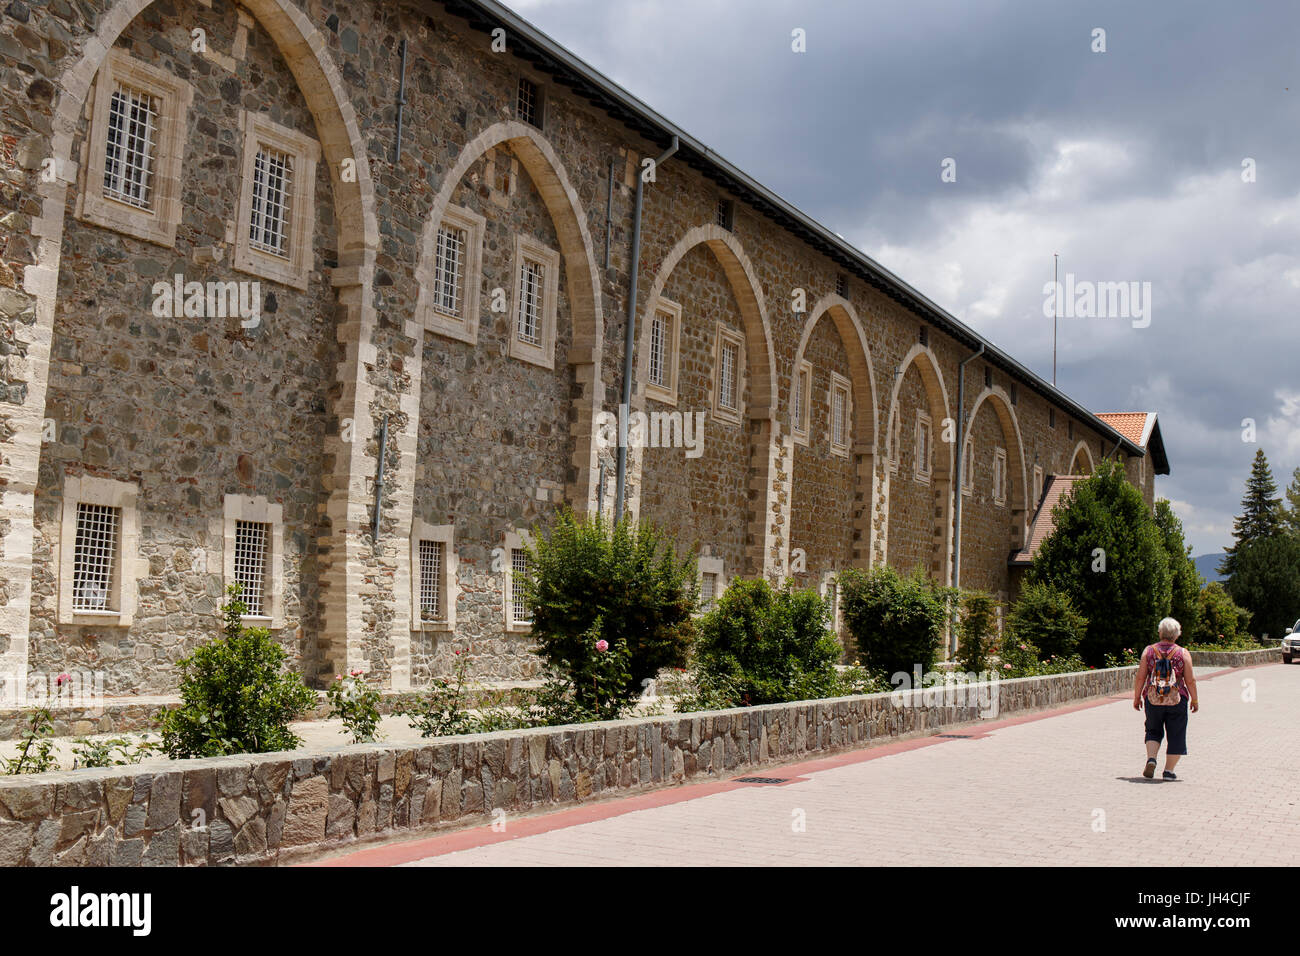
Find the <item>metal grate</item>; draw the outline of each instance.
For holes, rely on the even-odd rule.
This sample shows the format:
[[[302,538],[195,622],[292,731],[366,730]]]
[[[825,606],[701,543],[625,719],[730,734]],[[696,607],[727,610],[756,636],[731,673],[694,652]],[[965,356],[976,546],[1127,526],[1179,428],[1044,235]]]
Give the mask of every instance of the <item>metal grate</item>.
[[[836,276],[836,294],[842,297],[847,297],[848,291],[848,279],[843,273]]]
[[[152,207],[156,132],[159,109],[158,98],[119,83],[110,100],[104,174],[104,196],[140,209],[148,209]]]
[[[716,572],[703,572],[701,576],[700,597],[701,606],[705,608],[711,607],[716,597],[717,581],[718,576]]]
[[[454,316],[461,316],[461,293],[464,253],[466,242],[466,231],[453,227],[444,226],[439,228],[437,237],[434,278],[434,305],[438,311]]]
[[[734,206],[732,201],[720,198],[717,203],[716,212],[716,221],[718,226],[729,231],[733,229],[734,221]]]
[[[109,603],[120,521],[120,508],[93,504],[79,503],[77,507],[77,520],[74,550],[73,593],[73,610],[96,611],[110,610]]]
[[[805,416],[805,392],[808,382],[808,371],[800,368],[796,377],[796,384],[793,397],[793,427],[801,432],[806,431]]]
[[[531,610],[527,602],[526,583],[529,571],[527,551],[520,549],[513,549],[511,553],[511,584],[510,588],[512,619],[513,623],[531,623],[532,619]]]
[[[662,312],[656,312],[651,321],[650,336],[649,367],[649,379],[651,384],[662,387],[666,387],[666,358],[668,326],[670,318]]]
[[[255,159],[250,229],[250,245],[257,250],[285,258],[289,258],[289,241],[290,191],[292,186],[293,156],[264,146],[259,146]]]
[[[832,393],[831,440],[834,445],[842,447],[847,444],[846,428],[847,422],[847,394],[843,389],[836,387]]]
[[[541,124],[539,119],[540,109],[540,92],[536,84],[522,76],[519,81],[517,100],[517,114],[520,119],[529,124],[540,128]]]
[[[520,280],[520,290],[517,323],[517,336],[520,341],[532,345],[540,345],[541,304],[544,269],[541,263],[526,259],[521,263]]]
[[[421,619],[428,621],[442,620],[442,576],[444,543],[440,541],[420,540],[419,545],[420,588],[419,593]]]
[[[735,782],[746,783],[772,785],[779,784],[788,782],[788,778],[762,777],[742,777],[740,778],[735,778]]]
[[[738,408],[737,397],[737,379],[736,372],[738,361],[739,352],[737,344],[724,342],[721,346],[719,376],[719,404],[723,407],[734,411]]]
[[[247,606],[249,615],[265,616],[266,572],[270,527],[268,523],[237,520],[235,531],[234,574],[236,582],[241,586],[240,600]]]

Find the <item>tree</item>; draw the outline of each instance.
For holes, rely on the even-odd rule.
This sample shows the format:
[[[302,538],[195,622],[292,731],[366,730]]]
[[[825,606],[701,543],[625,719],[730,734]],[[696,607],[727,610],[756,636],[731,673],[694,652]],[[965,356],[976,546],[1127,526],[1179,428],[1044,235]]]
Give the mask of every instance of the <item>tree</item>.
[[[1029,583],[1023,589],[1008,615],[1004,645],[1009,639],[1012,644],[1025,643],[1034,647],[1047,657],[1067,657],[1076,653],[1081,642],[1086,633],[1088,621],[1074,609],[1068,594],[1043,583]]]
[[[938,651],[952,593],[928,580],[919,570],[905,578],[887,564],[867,571],[848,569],[839,574],[842,617],[846,628],[855,640],[869,671],[887,678],[899,672],[911,674],[918,664],[924,674],[931,669]]]
[[[1160,498],[1155,504],[1154,519],[1159,530],[1169,566],[1171,582],[1171,599],[1167,614],[1179,621],[1185,634],[1195,633],[1198,629],[1201,606],[1200,594],[1204,583],[1191,558],[1191,548],[1185,544],[1182,522],[1173,511],[1170,502]]]
[[[959,638],[957,655],[958,663],[967,673],[980,673],[986,669],[992,644],[996,634],[998,604],[993,597],[983,591],[973,590],[962,593],[960,606],[961,614],[958,629]]]
[[[1293,470],[1292,479],[1285,492],[1285,502],[1283,506],[1282,515],[1285,528],[1294,534],[1300,535],[1300,466]]]
[[[1101,666],[1109,653],[1118,657],[1125,648],[1146,646],[1156,633],[1159,620],[1167,613],[1171,595],[1170,572],[1161,533],[1139,490],[1127,481],[1121,467],[1110,461],[1102,462],[1092,475],[1074,484],[1070,494],[1053,510],[1054,530],[1042,545],[1026,577],[1027,584],[1047,584],[1068,595],[1074,608],[1089,621],[1078,651],[1091,664]]]
[[[1250,614],[1234,602],[1221,583],[1216,581],[1205,586],[1199,595],[1201,611],[1196,629],[1190,632],[1184,627],[1182,643],[1187,644],[1202,644],[1226,646],[1240,646],[1252,643],[1248,629]]]
[[[1268,537],[1244,542],[1237,550],[1234,571],[1224,587],[1232,599],[1251,613],[1251,628],[1255,634],[1279,636],[1300,616],[1300,539],[1290,534],[1279,533]]]
[[[1250,542],[1275,535],[1282,530],[1282,511],[1276,485],[1263,450],[1257,449],[1246,485],[1246,493],[1242,500],[1242,514],[1234,519],[1234,545],[1229,547],[1219,569],[1220,573],[1231,577],[1235,570],[1237,553],[1242,546]]]

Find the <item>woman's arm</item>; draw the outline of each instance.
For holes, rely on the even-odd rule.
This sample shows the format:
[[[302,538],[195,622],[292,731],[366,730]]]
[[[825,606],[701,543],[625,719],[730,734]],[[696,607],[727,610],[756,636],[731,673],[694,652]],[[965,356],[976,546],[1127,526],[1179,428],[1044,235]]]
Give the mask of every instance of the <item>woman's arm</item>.
[[[1135,680],[1133,702],[1134,709],[1138,710],[1142,710],[1142,690],[1145,684],[1147,676],[1147,652],[1144,647],[1140,661],[1138,670],[1135,676]]]
[[[1190,704],[1190,708],[1192,712],[1197,712],[1199,708],[1197,685],[1193,670],[1191,653],[1184,648],[1182,652],[1184,660],[1184,679],[1189,691],[1191,697]]]

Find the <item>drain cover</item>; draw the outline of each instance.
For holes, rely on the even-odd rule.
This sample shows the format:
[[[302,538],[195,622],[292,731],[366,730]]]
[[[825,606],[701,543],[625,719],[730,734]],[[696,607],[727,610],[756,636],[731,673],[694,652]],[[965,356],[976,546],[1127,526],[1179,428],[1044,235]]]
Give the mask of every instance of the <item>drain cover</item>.
[[[972,739],[974,735],[964,734],[936,734],[935,737],[950,739]]]
[[[778,784],[788,782],[788,778],[760,777],[744,777],[740,778],[736,778],[736,782],[760,784]]]

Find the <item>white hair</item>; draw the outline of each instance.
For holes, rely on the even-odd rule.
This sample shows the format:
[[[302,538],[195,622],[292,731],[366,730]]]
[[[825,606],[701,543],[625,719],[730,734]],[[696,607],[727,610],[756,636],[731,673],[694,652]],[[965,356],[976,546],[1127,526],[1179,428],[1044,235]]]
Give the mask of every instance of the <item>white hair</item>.
[[[1181,626],[1179,622],[1171,617],[1166,617],[1159,622],[1158,629],[1158,633],[1161,640],[1166,641],[1175,641],[1181,634]]]

